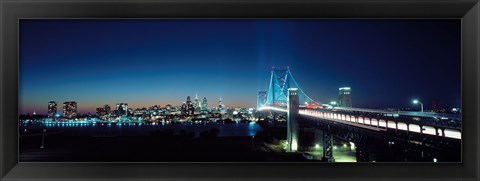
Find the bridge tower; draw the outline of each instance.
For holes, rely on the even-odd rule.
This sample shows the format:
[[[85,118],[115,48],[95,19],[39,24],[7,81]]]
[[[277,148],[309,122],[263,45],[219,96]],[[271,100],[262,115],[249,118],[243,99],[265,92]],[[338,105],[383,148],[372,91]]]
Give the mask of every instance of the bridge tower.
[[[289,103],[287,102],[288,92],[288,88],[297,88],[298,90],[299,104],[304,105],[307,103],[317,103],[303,92],[303,91],[298,85],[288,67],[285,69],[280,69],[272,67],[269,87],[267,93],[267,97],[264,105],[275,106],[285,106]]]
[[[287,151],[292,152],[297,151],[298,149],[298,128],[299,106],[299,102],[298,89],[296,88],[290,88],[289,87],[288,92],[287,117]]]
[[[258,109],[263,106],[266,102],[267,98],[267,91],[260,91],[259,89],[258,93],[257,102],[257,109]]]

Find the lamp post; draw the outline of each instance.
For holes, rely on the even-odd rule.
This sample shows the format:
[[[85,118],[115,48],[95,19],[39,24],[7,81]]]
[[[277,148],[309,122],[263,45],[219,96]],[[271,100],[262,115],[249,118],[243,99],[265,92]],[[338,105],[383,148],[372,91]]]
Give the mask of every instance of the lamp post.
[[[413,104],[420,104],[421,108],[421,112],[423,112],[423,103],[419,101],[416,99],[414,101],[413,99]]]
[[[254,149],[254,137],[256,136],[252,136],[252,143],[251,141],[252,145],[252,152]]]
[[[44,141],[46,129],[43,129],[42,134],[42,144],[40,148],[43,149],[44,147]]]

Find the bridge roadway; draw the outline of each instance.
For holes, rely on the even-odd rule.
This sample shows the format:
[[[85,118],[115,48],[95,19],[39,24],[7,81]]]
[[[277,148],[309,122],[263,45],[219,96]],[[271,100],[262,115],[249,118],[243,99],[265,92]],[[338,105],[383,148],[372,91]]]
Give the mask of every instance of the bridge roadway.
[[[391,111],[370,109],[337,107],[332,109],[315,109],[301,108],[299,111],[299,115],[306,118],[318,118],[342,124],[380,132],[385,132],[389,129],[400,131],[413,132],[421,134],[432,135],[456,139],[461,139],[461,119],[459,115],[453,115],[433,113],[421,112]],[[266,110],[287,113],[287,107],[270,106],[263,106],[258,110],[261,111]]]

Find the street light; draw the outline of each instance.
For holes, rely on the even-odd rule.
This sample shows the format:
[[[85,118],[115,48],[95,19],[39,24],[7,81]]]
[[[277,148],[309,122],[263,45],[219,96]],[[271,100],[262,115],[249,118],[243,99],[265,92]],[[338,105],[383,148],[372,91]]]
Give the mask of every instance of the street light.
[[[416,99],[414,99],[413,102],[413,104],[420,104],[421,108],[421,112],[423,112],[423,103],[419,101]]]
[[[44,142],[46,129],[43,129],[42,134],[42,144],[40,148],[43,149],[44,147]]]
[[[251,141],[252,145],[252,152],[254,149],[254,137],[256,136],[252,136],[252,143]]]

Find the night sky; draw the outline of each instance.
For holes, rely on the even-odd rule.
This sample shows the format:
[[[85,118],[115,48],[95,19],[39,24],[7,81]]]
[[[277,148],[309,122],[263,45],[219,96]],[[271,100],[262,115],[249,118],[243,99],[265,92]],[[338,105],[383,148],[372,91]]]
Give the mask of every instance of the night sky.
[[[411,103],[412,98],[419,98],[429,110],[434,100],[446,107],[460,107],[461,97],[461,19],[434,20],[406,19],[402,20],[360,19],[349,20],[343,19],[290,19],[286,20],[276,19],[199,19],[195,20],[181,19],[148,19],[98,20],[59,19],[55,20],[23,19],[20,23],[20,86],[20,113],[47,113],[47,102],[53,100],[59,104],[59,112],[63,102],[72,100],[78,103],[79,113],[95,112],[95,108],[107,104],[111,106],[119,102],[127,102],[131,108],[147,107],[157,104],[163,106],[167,104],[180,105],[189,96],[194,97],[196,92],[200,99],[207,97],[210,106],[217,105],[220,97],[226,106],[256,107],[257,90],[267,90],[269,83],[271,67],[289,67],[294,77],[304,92],[316,101],[327,103],[338,98],[338,88],[344,86],[352,87],[352,103],[354,107],[373,108],[390,108],[419,107]]]

